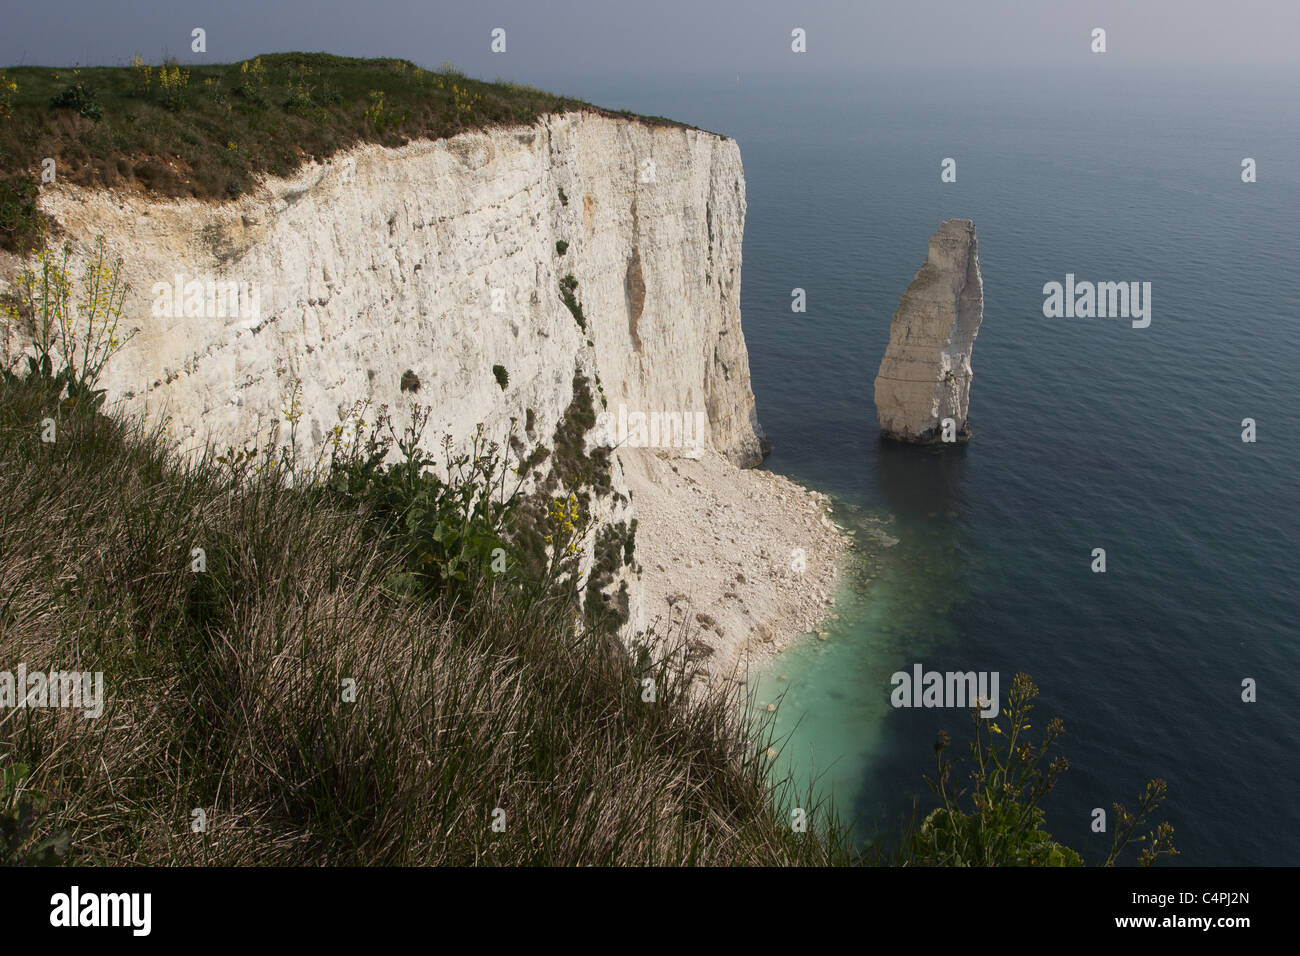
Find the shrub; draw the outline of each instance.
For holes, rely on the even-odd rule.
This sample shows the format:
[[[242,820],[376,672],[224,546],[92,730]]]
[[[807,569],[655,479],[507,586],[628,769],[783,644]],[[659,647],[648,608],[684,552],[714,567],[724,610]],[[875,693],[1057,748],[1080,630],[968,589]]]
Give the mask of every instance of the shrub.
[[[224,106],[229,106],[229,100],[222,88],[220,77],[206,77],[203,81],[203,87],[214,103]]]
[[[584,619],[590,627],[616,632],[625,624],[629,616],[629,602],[626,581],[621,582],[619,591],[612,595],[605,593],[621,567],[630,562],[632,540],[626,523],[621,522],[603,526],[596,537],[592,566],[587,580],[584,607]]]
[[[977,708],[973,713],[975,736],[969,747],[972,763],[968,790],[953,790],[952,771],[955,761],[943,759],[951,738],[942,731],[935,745],[937,776],[928,782],[941,803],[910,836],[910,862],[924,865],[959,866],[1080,866],[1083,861],[1077,852],[1055,841],[1044,829],[1045,816],[1040,804],[1069,765],[1064,757],[1056,757],[1046,767],[1040,766],[1052,745],[1065,730],[1059,717],[1048,722],[1041,744],[1031,742],[1029,719],[1038,690],[1026,674],[1016,674],[1003,717],[983,718]],[[1116,804],[1115,836],[1104,865],[1111,866],[1167,792],[1163,781],[1150,781],[1136,815]],[[1138,858],[1145,867],[1161,856],[1177,854],[1172,845],[1173,827],[1162,822],[1150,833],[1136,839],[1147,844]]]
[[[170,110],[179,110],[183,104],[190,77],[189,71],[180,69],[178,65],[164,66],[160,67],[158,73],[159,87],[163,104]]]
[[[407,576],[400,581],[402,588],[456,597],[474,575],[488,572],[496,549],[505,549],[504,538],[524,478],[512,477],[496,443],[487,440],[479,427],[469,453],[452,455],[450,438],[443,439],[443,479],[434,474],[437,461],[421,449],[420,443],[430,415],[430,409],[416,405],[411,424],[398,437],[385,419],[378,424],[391,432],[387,438],[373,432],[369,440],[333,455],[323,485],[343,500],[371,508],[407,563]],[[402,456],[395,463],[383,464],[394,442]]]
[[[452,82],[449,88],[452,93],[453,105],[457,116],[466,119],[472,116],[476,108],[481,101],[481,96],[468,88]]]
[[[0,173],[0,247],[24,255],[41,244],[48,227],[47,217],[40,212],[37,202],[39,191],[36,181],[31,177],[21,172],[13,175]]]
[[[131,69],[131,95],[140,98],[145,98],[150,94],[152,87],[152,67],[137,53],[132,56]]]
[[[0,71],[0,119],[9,119],[12,115],[13,101],[19,90],[18,84]]]
[[[384,90],[371,90],[368,95],[369,103],[364,113],[366,121],[372,128],[379,132],[383,132],[388,125],[388,119],[384,112]]]
[[[29,770],[24,764],[0,768],[0,866],[54,866],[63,863],[69,842],[68,831],[48,832],[51,820],[50,801],[45,794],[24,788]]]
[[[555,454],[553,475],[567,489],[589,488],[599,495],[607,494],[612,491],[610,449],[601,445],[594,445],[589,452],[586,448],[587,435],[597,422],[593,396],[588,379],[579,371],[574,374],[571,400],[553,435]]]
[[[508,373],[505,367],[499,364],[494,364],[492,370],[495,378],[500,388],[503,390],[507,389],[509,378]]]
[[[568,274],[560,280],[561,296],[563,302],[575,319],[580,329],[584,332],[586,331],[586,320],[581,306],[576,297],[577,281],[572,274]]]
[[[314,99],[315,85],[310,79],[316,74],[310,66],[304,63],[298,63],[293,69],[287,84],[288,96],[282,107],[288,112],[322,121],[328,117],[328,111]]]
[[[103,108],[97,99],[94,90],[88,83],[79,80],[72,83],[54,95],[50,100],[50,106],[56,108],[74,109],[80,116],[94,120],[100,120],[103,115]],[[78,74],[74,70],[74,77]]]
[[[122,277],[122,259],[109,262],[105,238],[99,235],[87,262],[79,297],[74,300],[74,286],[68,267],[72,244],[65,242],[59,255],[44,246],[38,253],[36,266],[25,269],[17,278],[15,300],[7,309],[3,359],[4,374],[10,373],[9,333],[16,330],[20,336],[30,336],[35,354],[27,356],[27,375],[38,379],[62,408],[82,404],[98,409],[104,401],[104,390],[95,388],[106,361],[132,338],[136,331],[124,332],[119,329],[122,308],[129,287]]]
[[[266,107],[265,91],[267,86],[266,71],[260,56],[251,61],[241,61],[240,66],[240,82],[237,91],[241,96],[256,105]]]
[[[556,252],[562,256],[567,252],[568,244],[565,240],[558,240],[556,243]]]

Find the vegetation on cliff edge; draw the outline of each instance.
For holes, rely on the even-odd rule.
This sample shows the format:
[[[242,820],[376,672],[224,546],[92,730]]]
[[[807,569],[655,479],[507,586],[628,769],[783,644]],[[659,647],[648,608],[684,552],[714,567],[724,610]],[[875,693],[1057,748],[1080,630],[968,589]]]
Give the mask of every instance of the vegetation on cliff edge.
[[[667,119],[601,109],[583,101],[504,81],[488,82],[468,78],[448,64],[431,71],[404,59],[357,59],[321,53],[274,53],[231,64],[148,64],[137,56],[129,66],[75,68],[9,67],[0,76],[0,247],[27,249],[35,243],[40,224],[34,202],[43,159],[53,158],[58,181],[89,186],[136,188],[157,196],[229,199],[248,191],[262,174],[288,176],[307,161],[324,159],[359,142],[399,146],[415,139],[448,137],[474,129],[531,124],[546,112],[585,111],[661,126],[685,126]]]

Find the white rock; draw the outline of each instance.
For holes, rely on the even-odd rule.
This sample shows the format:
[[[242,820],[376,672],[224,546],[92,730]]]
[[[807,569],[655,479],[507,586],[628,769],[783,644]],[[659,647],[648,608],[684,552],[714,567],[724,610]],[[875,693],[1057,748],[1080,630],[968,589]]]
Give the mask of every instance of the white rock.
[[[875,380],[875,401],[882,432],[888,438],[909,442],[926,442],[941,436],[941,420],[952,417],[958,438],[968,437],[968,408],[971,377],[970,353],[982,319],[983,299],[975,227],[971,220],[957,219],[945,221],[930,240],[927,258],[902,297],[891,324],[890,340]]]
[[[131,285],[122,322],[141,331],[108,365],[101,384],[131,412],[172,416],[174,432],[191,446],[264,440],[268,423],[280,417],[290,379],[302,380],[301,452],[312,461],[342,411],[358,399],[389,406],[399,429],[416,401],[435,409],[424,444],[431,451],[446,433],[462,451],[479,422],[498,442],[533,409],[536,441],[553,448],[552,433],[570,403],[575,370],[587,376],[600,414],[599,382],[614,426],[620,410],[706,415],[703,443],[740,465],[762,460],[746,348],[740,324],[741,245],[747,198],[737,142],[706,132],[579,113],[544,116],[531,126],[496,129],[391,149],[367,144],[266,184],[235,202],[153,199],[59,185],[42,190],[42,204],[75,242],[78,275],[88,247],[101,232]],[[250,283],[260,299],[256,317],[155,318],[153,286],[177,275]],[[560,279],[573,273],[588,327],[583,332],[560,298]],[[595,514],[599,524],[631,519],[632,505],[609,495]],[[639,581],[629,576],[633,628],[643,627]],[[421,380],[418,393],[399,389],[408,368]],[[508,371],[508,388],[499,387],[491,369],[499,363]],[[616,454],[613,490],[628,494]],[[654,160],[654,182],[640,182],[643,160]],[[670,457],[686,458],[689,448],[669,448]]]

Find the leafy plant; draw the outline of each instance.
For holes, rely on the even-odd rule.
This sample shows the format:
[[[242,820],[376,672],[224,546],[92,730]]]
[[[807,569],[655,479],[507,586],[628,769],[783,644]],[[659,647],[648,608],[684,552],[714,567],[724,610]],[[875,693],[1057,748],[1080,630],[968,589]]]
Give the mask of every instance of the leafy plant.
[[[1027,674],[1017,674],[1013,680],[1009,701],[1002,717],[982,718],[978,708],[972,714],[976,734],[969,747],[972,764],[968,789],[953,790],[953,759],[943,759],[952,739],[942,731],[935,744],[937,776],[926,780],[941,803],[909,836],[910,861],[922,865],[957,866],[1082,866],[1079,853],[1055,841],[1044,828],[1045,816],[1040,804],[1053,787],[1057,777],[1068,769],[1068,761],[1059,755],[1043,766],[1049,748],[1065,731],[1060,718],[1051,719],[1040,744],[1033,743],[1028,733],[1032,728],[1029,719],[1038,690]],[[1137,814],[1129,814],[1116,804],[1119,815],[1114,842],[1104,865],[1112,866],[1137,829],[1162,800],[1166,790],[1162,781],[1151,781]],[[1151,842],[1138,861],[1149,866],[1158,856],[1176,853],[1172,846],[1172,826],[1162,822],[1150,836]]]
[[[468,117],[472,115],[481,100],[481,96],[468,88],[452,82],[449,89],[452,93],[454,109],[458,117]]]
[[[1115,815],[1115,833],[1112,844],[1104,865],[1113,866],[1125,848],[1132,842],[1145,844],[1138,853],[1138,861],[1141,866],[1151,866],[1159,857],[1178,855],[1178,851],[1172,843],[1174,828],[1167,822],[1161,822],[1146,834],[1134,835],[1151,814],[1164,800],[1167,795],[1167,785],[1164,780],[1156,779],[1148,782],[1142,796],[1136,813],[1130,813],[1121,802],[1113,804]]]
[[[336,496],[372,507],[386,533],[394,539],[419,590],[456,595],[476,576],[489,571],[496,552],[508,549],[506,534],[524,479],[508,466],[498,443],[488,440],[479,425],[467,453],[453,454],[450,435],[442,440],[441,478],[437,461],[419,447],[432,410],[418,404],[412,411],[412,421],[399,437],[383,412],[380,424],[388,429],[388,437],[380,437],[377,428],[361,441],[335,449],[322,483]],[[400,454],[398,461],[383,464],[394,443]]]
[[[183,104],[191,73],[174,64],[170,66],[165,65],[159,68],[158,76],[161,95],[163,104],[170,110],[179,110]]]
[[[571,274],[566,274],[560,281],[562,301],[569,310],[582,331],[586,332],[586,320],[581,306],[576,297],[576,292],[578,285],[576,278]]]
[[[39,190],[34,178],[22,172],[14,174],[0,174],[0,247],[25,255],[32,249],[39,246],[47,229],[47,220],[37,205]]]
[[[324,106],[317,102],[314,97],[316,86],[312,79],[315,72],[307,63],[298,63],[294,69],[287,83],[288,97],[282,107],[287,111],[305,117],[323,120],[327,114]]]
[[[53,398],[61,400],[61,407],[82,406],[97,409],[103,404],[105,391],[95,387],[105,364],[137,331],[122,333],[119,328],[122,309],[129,286],[121,277],[122,259],[109,262],[105,238],[99,235],[86,264],[80,296],[74,299],[73,283],[68,266],[73,246],[66,241],[59,255],[42,246],[36,257],[36,266],[25,269],[17,278],[15,302],[8,307],[3,360],[6,373],[10,372],[9,331],[16,326],[19,334],[30,333],[35,355],[27,355],[27,373],[44,382]]]
[[[547,512],[545,541],[548,546],[549,563],[543,576],[547,581],[556,581],[576,575],[577,565],[584,552],[581,542],[586,538],[591,522],[589,513],[585,515],[576,495],[571,493],[566,497],[556,497],[551,500]]]
[[[0,769],[0,866],[55,866],[63,863],[69,844],[69,834],[63,830],[42,836],[42,831],[50,814],[49,799],[45,794],[23,788],[29,771],[25,765],[17,764]]]
[[[364,113],[366,121],[372,128],[382,133],[389,124],[389,120],[385,113],[385,93],[381,90],[371,90],[368,95],[369,104]]]
[[[494,364],[492,370],[495,378],[500,388],[504,391],[508,386],[509,377],[505,366],[498,364]]]
[[[148,97],[152,87],[152,67],[137,53],[132,56],[131,67],[131,86],[130,91],[131,95],[140,98]]]
[[[223,106],[228,107],[229,101],[222,87],[220,78],[214,77],[206,77],[203,81],[203,87],[214,102]]]
[[[260,56],[251,61],[240,61],[240,81],[236,92],[251,103],[263,107],[267,105],[265,94],[267,84],[266,71]]]
[[[0,71],[0,119],[7,119],[11,117],[13,100],[19,90],[18,84]]]
[[[84,81],[76,80],[50,98],[50,107],[73,109],[82,117],[98,121],[103,115],[103,108],[97,98],[93,87]],[[79,71],[74,71],[74,80]]]

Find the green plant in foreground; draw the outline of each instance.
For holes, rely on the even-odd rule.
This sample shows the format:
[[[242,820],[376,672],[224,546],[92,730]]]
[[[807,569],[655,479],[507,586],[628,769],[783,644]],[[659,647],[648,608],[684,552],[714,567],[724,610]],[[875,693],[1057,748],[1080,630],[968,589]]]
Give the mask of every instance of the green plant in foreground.
[[[544,538],[551,558],[543,578],[549,581],[557,581],[567,576],[576,577],[577,565],[584,551],[581,542],[585,539],[591,522],[589,513],[585,515],[576,495],[571,493],[566,497],[554,497],[549,504],[546,521],[547,533]]]
[[[25,765],[17,764],[0,769],[0,866],[52,866],[62,864],[69,845],[69,833],[60,831],[44,836],[40,835],[50,819],[50,801],[45,794],[25,789],[24,785],[29,772]]]
[[[1133,836],[1150,813],[1155,810],[1167,795],[1167,785],[1164,780],[1156,779],[1148,782],[1141,799],[1137,813],[1131,813],[1120,803],[1114,803],[1116,829],[1111,848],[1104,864],[1112,867],[1129,842],[1147,843],[1138,853],[1138,863],[1143,866],[1151,866],[1159,857],[1178,855],[1178,851],[1172,844],[1174,828],[1167,822],[1160,822],[1150,833]]]
[[[1058,776],[1068,769],[1068,761],[1059,755],[1043,768],[1048,749],[1065,731],[1059,717],[1049,721],[1041,744],[1031,742],[1029,719],[1038,690],[1027,675],[1015,676],[1004,718],[982,718],[978,708],[973,713],[975,737],[969,746],[972,763],[968,789],[955,791],[952,771],[956,760],[943,758],[952,739],[942,731],[936,743],[937,778],[926,780],[942,805],[927,816],[922,825],[909,834],[910,861],[916,864],[950,866],[1080,866],[1083,861],[1077,852],[1055,841],[1043,828],[1045,817],[1040,803],[1052,789]],[[1163,800],[1167,788],[1162,780],[1150,781],[1137,812],[1132,814],[1116,803],[1116,831],[1105,865],[1113,865],[1136,832]],[[1177,854],[1172,845],[1173,827],[1163,822],[1148,834],[1136,837],[1137,842],[1149,842],[1138,857],[1142,866],[1150,865],[1160,856]]]
[[[83,403],[97,409],[104,401],[105,391],[95,387],[106,363],[137,331],[123,332],[119,327],[123,305],[129,286],[122,278],[122,259],[109,262],[105,238],[99,235],[87,261],[80,296],[76,298],[69,268],[72,245],[66,242],[58,255],[45,246],[38,251],[35,265],[24,270],[17,279],[15,301],[6,308],[3,359],[5,373],[10,374],[9,334],[16,330],[20,336],[30,334],[35,354],[27,356],[28,376],[38,376],[64,407]]]
[[[399,437],[387,422],[389,438],[379,437],[375,431],[365,442],[333,455],[322,485],[339,497],[370,506],[406,560],[408,575],[400,584],[402,590],[417,589],[454,598],[473,578],[490,573],[494,559],[507,551],[506,536],[524,479],[509,468],[498,444],[487,439],[479,425],[467,453],[453,455],[451,436],[444,437],[442,466],[419,446],[432,409],[416,405],[411,422]],[[394,442],[402,456],[395,462],[383,464]]]

